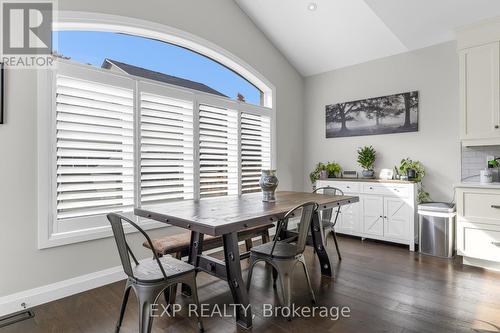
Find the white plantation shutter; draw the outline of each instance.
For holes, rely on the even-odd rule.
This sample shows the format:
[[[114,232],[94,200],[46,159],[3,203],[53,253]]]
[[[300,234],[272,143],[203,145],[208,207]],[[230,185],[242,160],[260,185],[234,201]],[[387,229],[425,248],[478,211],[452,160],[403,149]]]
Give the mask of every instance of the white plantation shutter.
[[[51,225],[41,235],[49,237],[46,244],[67,243],[65,239],[85,239],[89,235],[102,235],[109,231],[109,224],[104,215],[111,212],[123,213],[132,218],[134,207],[173,201],[243,194],[260,191],[258,184],[262,169],[271,169],[271,134],[273,110],[168,85],[91,67],[61,61],[50,79],[56,93],[50,97],[52,113],[47,116],[46,142],[53,153],[45,166],[48,170],[47,184],[51,184],[47,201]],[[138,221],[145,226],[154,225],[151,221]]]
[[[260,191],[259,182],[262,169],[270,169],[271,165],[271,118],[268,116],[261,116],[243,112],[241,115],[241,132],[240,136],[241,140],[241,190],[243,194],[248,193],[256,192]]]
[[[228,108],[211,106],[204,104],[200,104],[199,109],[199,148],[200,168],[199,172],[200,198],[238,194],[238,113]]]
[[[176,200],[193,199],[193,102],[171,98],[166,95],[161,95],[142,92],[140,96],[141,116],[141,203],[146,204]]]
[[[56,81],[56,164],[57,220],[115,212],[132,211],[134,202],[133,109],[133,90],[88,80],[58,74]]]

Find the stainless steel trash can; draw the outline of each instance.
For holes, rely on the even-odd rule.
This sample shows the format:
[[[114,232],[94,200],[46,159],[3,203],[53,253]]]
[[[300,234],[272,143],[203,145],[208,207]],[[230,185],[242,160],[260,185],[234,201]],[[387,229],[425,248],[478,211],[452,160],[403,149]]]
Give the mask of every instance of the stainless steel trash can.
[[[454,204],[437,202],[418,204],[419,224],[419,252],[421,253],[444,258],[451,258],[454,256],[455,232],[455,221],[456,213]]]

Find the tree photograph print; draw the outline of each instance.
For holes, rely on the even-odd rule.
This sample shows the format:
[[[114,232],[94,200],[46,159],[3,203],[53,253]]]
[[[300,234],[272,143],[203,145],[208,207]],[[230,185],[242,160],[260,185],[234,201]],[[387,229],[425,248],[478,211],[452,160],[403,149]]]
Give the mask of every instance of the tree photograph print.
[[[419,98],[418,91],[404,93],[336,104],[326,105],[326,138],[357,136],[412,132],[418,131],[418,108]]]

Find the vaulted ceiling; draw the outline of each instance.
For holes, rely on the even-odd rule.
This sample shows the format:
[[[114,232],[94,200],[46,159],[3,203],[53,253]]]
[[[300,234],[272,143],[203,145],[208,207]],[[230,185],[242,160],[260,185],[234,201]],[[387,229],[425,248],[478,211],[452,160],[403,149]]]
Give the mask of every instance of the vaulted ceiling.
[[[256,24],[304,76],[308,76],[372,60],[429,46],[455,39],[454,29],[484,19],[500,15],[500,0],[235,0]]]

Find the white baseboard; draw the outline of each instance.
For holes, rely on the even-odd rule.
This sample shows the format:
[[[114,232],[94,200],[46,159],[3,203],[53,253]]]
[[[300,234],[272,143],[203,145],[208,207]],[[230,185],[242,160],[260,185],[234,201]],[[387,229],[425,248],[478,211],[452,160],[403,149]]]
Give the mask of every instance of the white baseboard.
[[[122,280],[126,278],[122,266],[118,266],[73,278],[66,280],[43,286],[0,297],[0,317],[50,302],[79,293],[93,289]],[[212,254],[221,251],[221,247],[204,252],[207,254]],[[260,236],[253,239],[256,240],[260,239]],[[240,246],[245,242],[239,242]]]
[[[23,310],[26,308],[32,308],[36,306],[99,287],[125,279],[126,277],[121,266],[117,266],[111,268],[62,281],[9,295],[0,297],[0,317]]]

